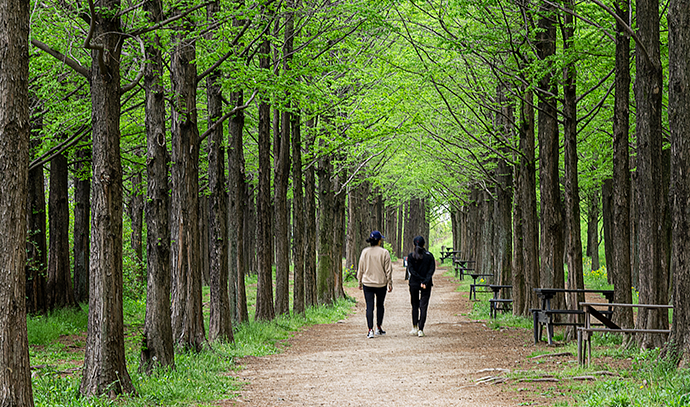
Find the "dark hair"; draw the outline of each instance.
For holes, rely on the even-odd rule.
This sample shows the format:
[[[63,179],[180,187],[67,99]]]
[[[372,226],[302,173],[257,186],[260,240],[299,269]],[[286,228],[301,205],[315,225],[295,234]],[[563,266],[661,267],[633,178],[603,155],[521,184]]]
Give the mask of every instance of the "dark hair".
[[[368,238],[366,240],[367,243],[370,243],[370,246],[375,246],[379,245],[379,241],[382,239],[378,239]]]
[[[417,236],[413,239],[414,247],[415,245],[412,255],[413,258],[419,260],[423,258],[423,255],[427,252],[424,248],[425,241],[423,237],[421,236]]]

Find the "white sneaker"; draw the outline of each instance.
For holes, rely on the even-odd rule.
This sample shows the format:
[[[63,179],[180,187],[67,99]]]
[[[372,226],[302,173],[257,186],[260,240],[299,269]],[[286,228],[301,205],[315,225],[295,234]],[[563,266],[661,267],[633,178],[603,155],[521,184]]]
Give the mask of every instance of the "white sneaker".
[[[413,327],[413,329],[408,333],[411,335],[418,335],[419,329],[417,327]]]
[[[385,335],[386,333],[382,328],[378,327],[377,326],[375,333],[377,335]]]
[[[374,333],[373,329],[371,330],[369,330],[367,336],[368,339],[374,338]]]
[[[417,334],[419,338],[420,337],[424,337],[425,335],[423,331],[421,330],[419,330]]]

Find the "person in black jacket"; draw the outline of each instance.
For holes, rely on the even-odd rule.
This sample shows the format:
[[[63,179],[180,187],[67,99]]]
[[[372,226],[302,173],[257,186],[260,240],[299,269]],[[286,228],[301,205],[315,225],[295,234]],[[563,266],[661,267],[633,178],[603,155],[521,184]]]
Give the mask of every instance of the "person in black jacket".
[[[435,271],[435,260],[432,254],[424,248],[425,242],[423,236],[416,236],[413,241],[415,246],[413,252],[408,255],[407,260],[407,272],[409,280],[409,288],[411,297],[413,330],[409,333],[421,337],[425,336],[423,331],[427,317],[427,310],[433,284],[432,278]]]

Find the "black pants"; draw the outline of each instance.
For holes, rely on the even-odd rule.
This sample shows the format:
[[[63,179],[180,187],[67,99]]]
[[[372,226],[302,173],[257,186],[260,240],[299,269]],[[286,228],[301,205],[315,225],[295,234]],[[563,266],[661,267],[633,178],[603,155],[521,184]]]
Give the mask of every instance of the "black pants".
[[[418,327],[420,331],[423,330],[427,317],[427,312],[431,291],[431,287],[427,287],[426,289],[416,288],[410,287],[411,302],[412,308],[412,319],[413,325]]]
[[[373,329],[374,298],[376,298],[377,326],[382,327],[384,315],[384,303],[387,291],[387,287],[373,287],[363,286],[363,290],[366,303],[366,315],[368,328],[369,330]]]

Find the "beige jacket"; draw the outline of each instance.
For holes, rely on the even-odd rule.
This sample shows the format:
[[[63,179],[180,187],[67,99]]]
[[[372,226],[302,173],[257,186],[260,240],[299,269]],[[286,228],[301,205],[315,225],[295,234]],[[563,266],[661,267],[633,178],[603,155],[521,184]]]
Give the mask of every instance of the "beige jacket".
[[[392,267],[390,255],[388,251],[380,246],[370,246],[363,250],[360,257],[357,278],[361,284],[370,287],[384,287],[392,283]]]

